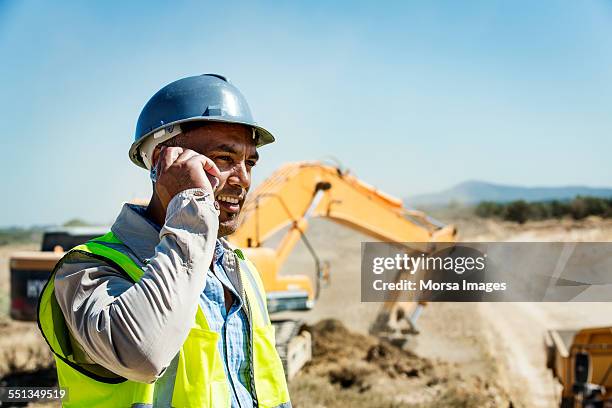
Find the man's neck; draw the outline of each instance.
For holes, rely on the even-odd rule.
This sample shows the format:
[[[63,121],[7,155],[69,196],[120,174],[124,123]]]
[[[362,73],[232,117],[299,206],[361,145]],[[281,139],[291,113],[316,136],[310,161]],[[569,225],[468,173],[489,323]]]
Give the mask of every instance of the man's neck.
[[[165,224],[166,210],[161,204],[161,203],[157,196],[153,194],[145,212],[146,217],[148,218],[156,224],[161,227]]]

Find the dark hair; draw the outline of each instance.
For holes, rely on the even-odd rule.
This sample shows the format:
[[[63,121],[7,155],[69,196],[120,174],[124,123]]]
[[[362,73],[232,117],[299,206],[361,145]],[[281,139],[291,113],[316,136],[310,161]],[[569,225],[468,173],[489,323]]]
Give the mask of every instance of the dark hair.
[[[204,121],[192,121],[188,122],[185,122],[180,124],[182,134],[186,134],[202,127],[204,127],[208,125],[208,123]]]
[[[160,144],[160,146],[171,147],[176,147],[180,146],[183,139],[187,134],[197,129],[204,127],[208,125],[208,123],[201,121],[193,121],[189,122],[185,122],[180,124],[181,129],[181,133],[164,142]]]
[[[182,144],[183,138],[187,136],[191,132],[198,129],[208,126],[212,123],[225,123],[223,122],[218,122],[196,121],[190,121],[188,122],[184,122],[180,124],[181,129],[181,133],[174,137],[160,144],[160,146],[173,147],[178,147]],[[248,126],[247,124],[243,126]]]

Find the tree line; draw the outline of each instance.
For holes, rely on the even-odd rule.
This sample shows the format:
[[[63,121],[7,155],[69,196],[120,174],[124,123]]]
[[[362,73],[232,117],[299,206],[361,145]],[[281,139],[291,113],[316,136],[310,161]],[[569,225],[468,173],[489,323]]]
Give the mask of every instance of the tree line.
[[[504,203],[489,201],[480,202],[475,209],[475,215],[485,218],[500,218],[504,220],[516,222],[521,224],[529,220],[543,220],[545,219],[570,217],[574,219],[579,220],[591,215],[600,216],[606,218],[612,218],[612,197],[608,198],[603,198],[587,196],[577,196],[573,199],[569,200],[555,200],[528,202],[524,200],[520,200]]]

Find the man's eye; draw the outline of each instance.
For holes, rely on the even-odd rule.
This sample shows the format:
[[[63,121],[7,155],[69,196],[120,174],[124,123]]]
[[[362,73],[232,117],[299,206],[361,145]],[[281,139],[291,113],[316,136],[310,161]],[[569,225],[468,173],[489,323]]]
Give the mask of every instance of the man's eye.
[[[257,164],[256,161],[252,160],[247,160],[246,162],[249,167],[253,167]]]
[[[230,156],[225,155],[223,156],[218,156],[217,159],[220,160],[228,162],[232,160]]]

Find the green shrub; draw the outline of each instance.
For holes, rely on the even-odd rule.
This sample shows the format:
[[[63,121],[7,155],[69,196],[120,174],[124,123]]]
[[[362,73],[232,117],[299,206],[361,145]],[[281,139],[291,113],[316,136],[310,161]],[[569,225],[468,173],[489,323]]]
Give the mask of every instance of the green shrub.
[[[490,201],[483,201],[478,204],[475,209],[475,214],[480,217],[486,218],[495,217],[501,217],[504,211],[504,204],[496,202]]]
[[[504,215],[503,217],[505,220],[512,221],[522,224],[530,218],[531,208],[529,204],[523,200],[519,200],[509,203],[505,208]]]
[[[561,218],[569,216],[577,220],[583,219],[592,215],[608,218],[612,218],[612,198],[603,198],[582,196],[578,196],[573,199],[565,201],[555,200],[547,201],[527,202],[523,200],[519,200],[507,203],[503,203],[488,201],[483,201],[476,206],[474,211],[477,216],[484,218],[489,218],[494,217],[522,224],[528,220],[543,220],[553,218]]]

